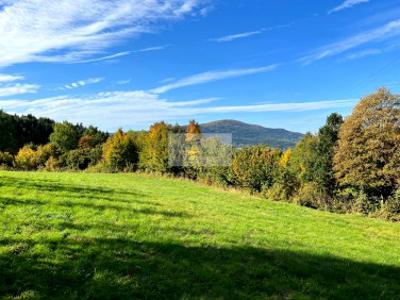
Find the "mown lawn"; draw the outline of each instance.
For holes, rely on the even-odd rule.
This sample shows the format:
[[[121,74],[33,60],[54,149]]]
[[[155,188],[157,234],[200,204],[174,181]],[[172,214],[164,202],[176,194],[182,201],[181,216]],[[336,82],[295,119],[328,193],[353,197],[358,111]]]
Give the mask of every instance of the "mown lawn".
[[[7,299],[244,299],[316,299],[400,299],[400,225],[357,216],[337,215],[283,203],[272,202],[238,193],[221,191],[191,182],[131,174],[25,173],[1,171],[0,179],[0,297]]]

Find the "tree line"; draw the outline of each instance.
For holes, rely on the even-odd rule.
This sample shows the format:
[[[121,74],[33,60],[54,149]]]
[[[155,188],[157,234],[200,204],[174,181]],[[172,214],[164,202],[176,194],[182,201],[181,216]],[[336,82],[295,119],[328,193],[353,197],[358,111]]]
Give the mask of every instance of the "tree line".
[[[158,122],[150,126],[148,131],[118,131],[111,135],[92,126],[88,127],[67,122],[56,123],[52,120],[30,116],[12,116],[0,111],[0,164],[4,168],[24,170],[84,170],[94,172],[151,172],[188,178],[222,186],[249,190],[253,193],[258,193],[272,200],[294,202],[307,207],[345,213],[354,212],[382,217],[400,221],[400,97],[382,88],[375,93],[364,97],[355,107],[351,115],[345,118],[336,113],[331,114],[322,128],[315,134],[308,134],[293,148],[284,151],[264,145],[259,145],[233,149],[230,164],[205,164],[201,159],[201,151],[207,150],[215,161],[228,155],[227,146],[211,139],[199,140],[202,134],[198,123],[191,121],[187,127]],[[171,144],[169,138],[172,134],[183,134],[187,146],[183,153],[185,165],[170,165]]]

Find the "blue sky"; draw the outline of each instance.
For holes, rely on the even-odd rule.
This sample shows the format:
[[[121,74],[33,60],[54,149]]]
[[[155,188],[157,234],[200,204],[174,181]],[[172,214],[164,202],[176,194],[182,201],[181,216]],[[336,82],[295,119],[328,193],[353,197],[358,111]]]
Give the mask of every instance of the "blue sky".
[[[394,92],[399,92],[400,6],[397,0],[231,0],[80,0],[78,6],[75,0],[0,0],[0,108],[10,113],[27,114],[96,125],[105,130],[147,128],[149,124],[161,120],[184,123],[193,118],[201,122],[229,118],[276,128],[284,128],[298,132],[316,131],[324,122],[328,114],[335,111],[348,115],[359,98],[385,85]]]

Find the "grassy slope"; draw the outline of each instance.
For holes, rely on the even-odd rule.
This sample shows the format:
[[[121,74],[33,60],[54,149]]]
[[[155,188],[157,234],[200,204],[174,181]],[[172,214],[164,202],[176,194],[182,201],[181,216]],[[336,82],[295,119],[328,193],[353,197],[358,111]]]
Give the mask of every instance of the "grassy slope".
[[[400,293],[400,225],[356,216],[345,216],[316,211],[284,203],[275,203],[236,193],[228,193],[188,182],[131,174],[89,174],[0,172],[0,297],[41,298],[150,298],[156,299],[165,298],[278,298],[396,298]]]

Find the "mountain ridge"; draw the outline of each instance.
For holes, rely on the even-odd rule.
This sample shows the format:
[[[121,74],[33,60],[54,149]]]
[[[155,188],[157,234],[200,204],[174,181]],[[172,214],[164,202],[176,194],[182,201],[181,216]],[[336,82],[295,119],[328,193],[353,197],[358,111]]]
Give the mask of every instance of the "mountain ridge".
[[[304,136],[304,134],[280,128],[268,128],[255,124],[251,124],[236,120],[230,119],[225,119],[223,120],[218,120],[200,124],[200,127],[203,133],[232,133],[232,138],[234,146],[243,146],[261,144],[266,144],[270,146],[284,149],[295,146],[298,141]]]

